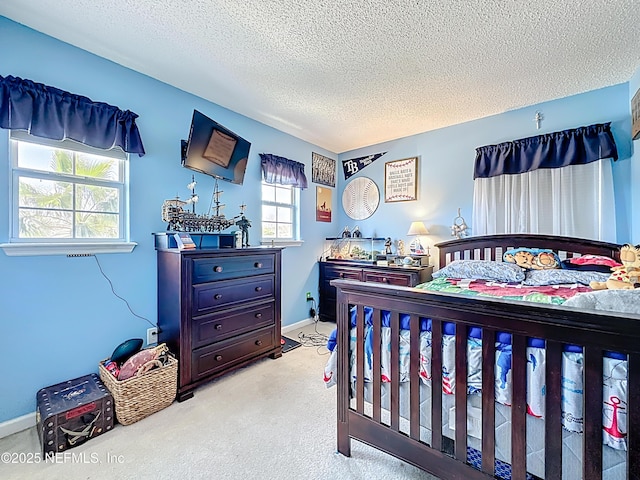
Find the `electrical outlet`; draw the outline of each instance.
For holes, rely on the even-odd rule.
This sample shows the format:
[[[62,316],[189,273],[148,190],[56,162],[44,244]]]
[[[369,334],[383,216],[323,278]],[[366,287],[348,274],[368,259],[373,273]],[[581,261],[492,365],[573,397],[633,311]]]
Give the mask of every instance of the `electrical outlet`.
[[[313,297],[311,296],[311,292],[306,292],[306,301],[313,301]]]
[[[155,344],[158,342],[158,331],[157,327],[152,327],[147,330],[147,343],[148,345]]]

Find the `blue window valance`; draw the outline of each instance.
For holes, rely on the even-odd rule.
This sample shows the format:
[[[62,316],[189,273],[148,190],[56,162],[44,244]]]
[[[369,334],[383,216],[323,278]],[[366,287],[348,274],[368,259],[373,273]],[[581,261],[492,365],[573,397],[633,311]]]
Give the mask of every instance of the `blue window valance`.
[[[106,103],[94,102],[89,98],[73,94],[53,87],[12,76],[0,77],[0,128],[23,130],[35,136],[56,140],[70,139],[86,145],[107,150],[119,146],[123,151],[141,156],[145,153],[141,138],[135,120],[139,116],[131,111],[123,111]]]
[[[618,159],[617,148],[610,127],[610,123],[591,125],[508,142],[476,148],[476,154],[474,178],[485,178],[505,174],[519,174],[543,168],[557,168],[573,165],[585,164],[605,158]]]
[[[260,154],[263,176],[266,183],[274,184],[291,185],[303,189],[307,188],[308,185],[306,176],[304,172],[304,164],[282,157],[271,154]]]

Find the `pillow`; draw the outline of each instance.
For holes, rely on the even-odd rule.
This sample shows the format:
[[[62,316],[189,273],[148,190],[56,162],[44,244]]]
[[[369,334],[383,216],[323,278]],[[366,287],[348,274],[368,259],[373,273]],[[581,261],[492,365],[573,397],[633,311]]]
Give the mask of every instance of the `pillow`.
[[[518,283],[523,281],[525,277],[523,270],[518,266],[512,263],[501,262],[482,260],[455,260],[432,274],[434,278],[442,277],[464,279],[481,279],[500,282],[514,283]]]
[[[547,249],[521,247],[507,250],[503,253],[503,259],[505,262],[514,263],[523,268],[528,269],[544,270],[545,269],[557,269],[561,268],[561,263],[559,258],[556,253],[551,250]]]
[[[582,255],[584,256],[568,259],[562,262],[562,268],[573,270],[582,270],[602,272],[611,272],[611,268],[621,266],[621,264],[615,260],[609,257],[594,255]]]
[[[562,262],[562,268],[566,270],[581,271],[586,271],[606,273],[611,273],[611,267],[605,265],[589,264],[585,264],[581,265],[572,263],[566,260]]]
[[[573,284],[577,283],[587,285],[592,281],[596,281],[601,282],[606,281],[609,277],[609,273],[598,272],[594,271],[567,270],[563,269],[549,269],[547,270],[530,270],[525,273],[525,279],[522,283],[527,286],[540,286],[566,284]]]
[[[621,264],[612,258],[604,256],[594,255],[583,255],[583,256],[567,259],[566,262],[577,265],[604,265],[610,267],[614,267],[621,266]]]

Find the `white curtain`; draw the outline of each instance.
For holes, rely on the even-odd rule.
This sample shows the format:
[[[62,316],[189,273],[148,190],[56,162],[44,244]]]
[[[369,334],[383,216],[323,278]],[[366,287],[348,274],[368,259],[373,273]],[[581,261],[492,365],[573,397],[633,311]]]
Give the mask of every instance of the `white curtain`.
[[[616,230],[611,159],[605,159],[582,165],[573,165],[561,168],[540,169],[522,174],[503,175],[487,178],[476,178],[474,182],[474,195],[472,231],[474,235],[505,233],[532,233],[549,234],[616,242]]]

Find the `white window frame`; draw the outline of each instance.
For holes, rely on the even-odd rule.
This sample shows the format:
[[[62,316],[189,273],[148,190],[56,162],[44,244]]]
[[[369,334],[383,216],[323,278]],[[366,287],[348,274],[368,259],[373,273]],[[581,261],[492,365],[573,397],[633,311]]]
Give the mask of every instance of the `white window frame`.
[[[275,238],[261,238],[261,245],[298,246],[303,244],[302,240],[300,238],[300,189],[292,186],[266,183],[263,178],[261,182],[261,193],[264,186],[279,188],[290,188],[292,191],[292,203],[281,203],[273,201],[266,201],[263,197],[261,200],[261,212],[262,210],[262,206],[288,206],[293,208],[292,217],[292,224],[293,238],[289,239]],[[265,220],[261,218],[261,237],[262,235],[263,228],[262,224]]]
[[[129,241],[129,212],[128,201],[129,193],[128,170],[128,155],[120,149],[104,150],[91,147],[69,140],[58,141],[32,136],[26,132],[13,130],[9,132],[9,222],[9,243],[0,244],[5,253],[10,256],[55,255],[74,255],[81,256],[102,253],[130,253],[137,244]],[[70,175],[35,170],[18,166],[18,142],[29,142],[39,145],[114,158],[121,160],[121,182],[107,182],[109,187],[118,188],[120,197],[119,220],[120,237],[112,239],[76,238],[20,238],[18,218],[18,177],[26,177],[40,179],[59,180],[76,182],[80,178],[83,185],[105,185],[104,181]]]

